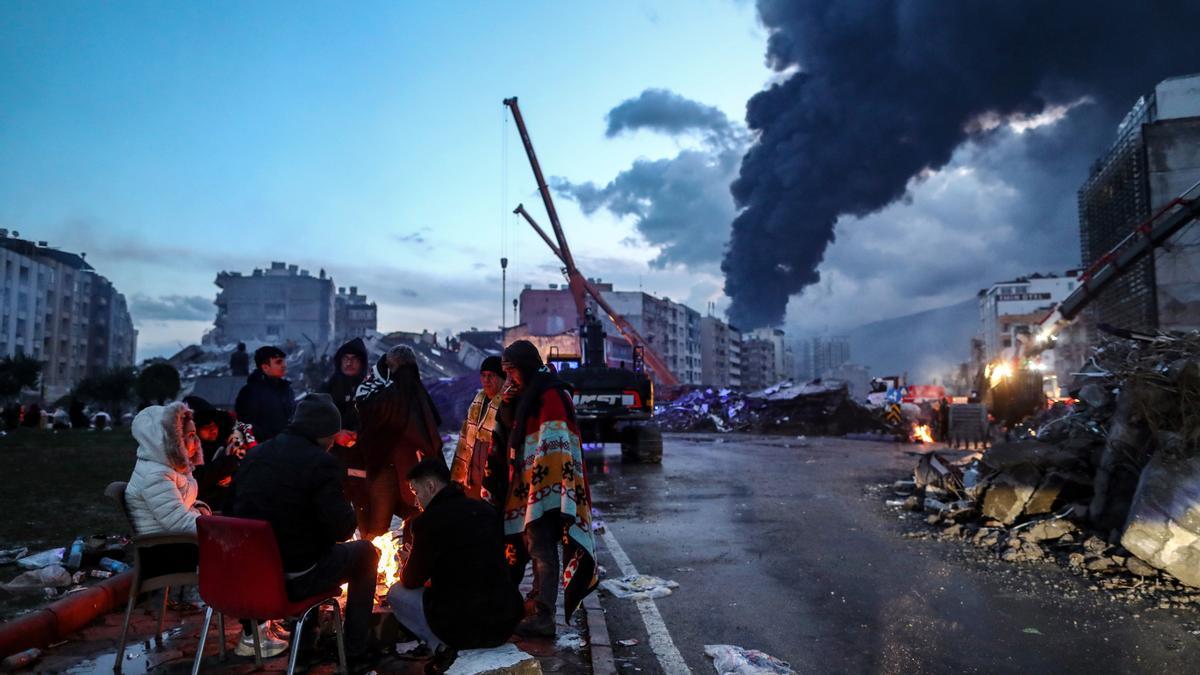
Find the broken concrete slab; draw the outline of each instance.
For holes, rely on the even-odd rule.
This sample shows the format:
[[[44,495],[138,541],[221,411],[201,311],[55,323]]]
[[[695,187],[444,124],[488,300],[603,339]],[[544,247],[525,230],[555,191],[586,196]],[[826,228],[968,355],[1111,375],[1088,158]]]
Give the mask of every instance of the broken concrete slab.
[[[1002,471],[1014,468],[1019,465],[1028,464],[1041,469],[1069,469],[1077,466],[1080,461],[1079,455],[1058,445],[1034,440],[1027,440],[1018,442],[998,443],[984,453],[980,461],[993,470]]]
[[[1009,526],[1024,513],[1025,508],[1041,481],[1041,473],[1032,464],[1018,464],[1006,470],[991,480],[984,496],[982,515]]]
[[[1142,471],[1120,543],[1139,558],[1155,567],[1166,571],[1190,586],[1200,586],[1200,457],[1173,457],[1166,453],[1157,453]]]
[[[446,671],[446,675],[542,675],[543,671],[538,660],[510,642],[499,647],[491,649],[477,649],[461,651],[451,667]]]
[[[1057,519],[1045,520],[1032,525],[1022,532],[1021,537],[1028,541],[1036,542],[1057,540],[1064,536],[1074,532],[1078,529],[1074,524],[1064,519],[1058,518]]]
[[[1051,513],[1067,483],[1064,477],[1056,472],[1047,473],[1031,496],[1024,510],[1026,515],[1037,515]]]

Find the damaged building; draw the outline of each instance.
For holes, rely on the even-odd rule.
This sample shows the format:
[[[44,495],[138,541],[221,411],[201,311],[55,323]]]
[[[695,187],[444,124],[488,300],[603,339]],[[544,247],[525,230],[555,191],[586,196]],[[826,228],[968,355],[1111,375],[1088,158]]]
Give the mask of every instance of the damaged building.
[[[250,275],[226,271],[218,274],[215,283],[221,290],[216,299],[217,313],[213,329],[205,337],[206,343],[220,345],[242,342],[259,342],[319,346],[373,334],[377,328],[376,306],[355,288],[335,290],[334,280],[323,269],[315,276],[297,266],[273,261],[268,269],[254,269]]]
[[[1086,267],[1099,263],[1139,226],[1200,180],[1200,73],[1164,80],[1148,95],[1139,100],[1119,127],[1117,137],[1106,155],[1098,159],[1078,195],[1082,261]],[[1200,230],[1193,222],[1174,235],[1167,244],[1134,264],[1097,297],[1089,310],[1091,321],[1136,330],[1194,330],[1200,326]]]

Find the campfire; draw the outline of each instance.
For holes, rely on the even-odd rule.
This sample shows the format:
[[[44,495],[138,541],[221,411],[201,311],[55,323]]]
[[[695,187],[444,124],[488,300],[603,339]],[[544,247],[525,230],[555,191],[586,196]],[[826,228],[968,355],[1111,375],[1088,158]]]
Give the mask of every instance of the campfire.
[[[399,554],[400,548],[398,535],[393,532],[387,532],[371,540],[380,555],[377,571],[377,585],[382,585],[386,589],[398,582],[400,578],[400,569]]]
[[[911,435],[914,441],[925,443],[934,443],[930,427],[927,425],[914,425]]]

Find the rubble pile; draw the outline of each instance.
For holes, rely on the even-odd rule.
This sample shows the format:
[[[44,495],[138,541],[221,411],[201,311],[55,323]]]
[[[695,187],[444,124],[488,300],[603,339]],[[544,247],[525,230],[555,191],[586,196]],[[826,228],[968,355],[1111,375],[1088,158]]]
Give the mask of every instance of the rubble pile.
[[[1038,422],[1037,439],[997,444],[980,455],[947,452],[925,454],[914,473],[914,480],[896,484],[890,505],[929,513],[927,522],[943,527],[939,537],[964,539],[1011,563],[1054,559],[1080,574],[1097,577],[1097,587],[1126,589],[1136,596],[1145,586],[1200,587],[1200,332],[1144,340],[1112,340],[1097,348],[1086,367],[1074,406],[1049,410]],[[1200,591],[1181,595],[1186,603],[1200,601]]]
[[[788,380],[772,387],[747,394],[730,389],[697,389],[680,395],[672,401],[656,406],[655,417],[665,431],[775,433],[831,436],[882,430],[883,426],[877,415],[851,398],[844,382],[814,382],[797,385]]]

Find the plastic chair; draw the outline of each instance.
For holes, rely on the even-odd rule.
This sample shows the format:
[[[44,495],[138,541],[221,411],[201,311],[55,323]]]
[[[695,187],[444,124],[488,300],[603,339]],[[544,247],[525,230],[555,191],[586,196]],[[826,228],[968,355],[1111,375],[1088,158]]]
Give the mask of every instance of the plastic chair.
[[[154,638],[156,646],[161,647],[168,596],[172,586],[195,585],[199,582],[195,567],[197,538],[189,534],[160,534],[137,536],[127,509],[125,498],[126,482],[112,482],[105,488],[105,495],[115,502],[130,525],[130,530],[134,535],[131,540],[134,553],[133,580],[129,595],[116,657],[113,668],[115,673],[120,673],[123,665],[131,615],[138,598],[141,594],[161,589],[163,596],[158,618],[157,631]]]
[[[288,673],[293,674],[296,665],[298,641],[310,613],[321,605],[329,605],[333,608],[340,672],[347,673],[340,606],[337,600],[341,593],[340,588],[335,587],[326,592],[298,601],[290,601],[286,592],[284,571],[274,531],[266,521],[218,516],[202,516],[197,521],[200,561],[199,585],[201,597],[208,606],[192,671],[196,675],[199,671],[214,609],[220,614],[222,658],[224,654],[223,614],[227,614],[244,619],[253,619],[254,627],[255,665],[262,666],[260,622],[267,619],[299,618],[291,634]]]

